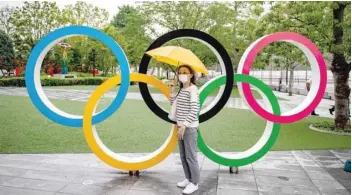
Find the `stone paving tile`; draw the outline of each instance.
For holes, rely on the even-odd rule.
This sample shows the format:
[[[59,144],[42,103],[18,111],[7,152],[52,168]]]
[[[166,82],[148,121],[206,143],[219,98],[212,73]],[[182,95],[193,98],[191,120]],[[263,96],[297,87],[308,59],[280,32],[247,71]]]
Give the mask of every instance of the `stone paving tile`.
[[[308,174],[309,178],[314,179],[332,180],[335,180],[334,177],[331,176],[328,172],[321,168],[323,170],[319,171],[307,171],[307,176]]]
[[[296,160],[287,160],[271,159],[267,159],[265,160],[260,160],[253,163],[253,169],[270,169],[285,170],[289,170],[293,171],[294,170],[298,170],[296,171],[302,170],[301,166],[299,164]]]
[[[84,167],[92,167],[99,166],[97,165],[101,162],[97,160],[75,160],[71,159],[55,158],[51,158],[49,159],[45,159],[43,163],[51,164],[66,165],[72,165]]]
[[[258,192],[256,191],[241,190],[235,189],[223,189],[219,188],[217,191],[217,195],[258,195]]]
[[[6,186],[22,188],[47,191],[55,192],[57,191],[66,185],[68,183],[62,182],[58,182],[42,180],[33,179],[21,178],[12,178],[12,179],[5,181],[0,185]]]
[[[44,191],[28,189],[12,187],[2,186],[0,186],[0,195],[52,195],[55,193],[53,192]]]
[[[319,167],[319,166],[315,161],[311,160],[297,160],[298,163],[303,167],[308,166]]]
[[[212,165],[208,164],[204,164],[199,168],[203,171],[218,171],[220,166],[219,164],[210,164]]]
[[[351,180],[338,180],[339,183],[346,188],[347,191],[351,193]]]
[[[322,167],[329,168],[343,168],[344,166],[344,164],[339,160],[335,160],[331,161],[315,161],[316,163],[317,164]]]
[[[86,175],[82,175],[73,180],[72,183],[82,184],[87,185],[91,185],[108,187],[125,188],[129,188],[135,183],[137,179],[126,175],[127,176],[106,177],[92,176]]]
[[[24,154],[22,155],[33,156],[48,157],[54,158],[58,158],[61,154]]]
[[[296,194],[315,195],[315,194],[319,195],[319,192],[314,185],[311,180],[307,179],[295,179],[289,178],[289,180],[284,180],[277,178],[279,177],[265,176],[256,176],[256,180],[259,192],[261,192],[258,194]]]
[[[199,190],[193,194],[197,195],[215,195],[217,194],[217,190],[218,180],[213,178],[203,178],[205,179],[201,179],[199,185]],[[176,185],[175,183],[174,185]]]
[[[58,158],[70,159],[79,160],[93,160],[91,161],[99,160],[99,159],[95,154],[89,153],[78,153],[76,154],[69,153],[65,154],[60,154],[59,153]]]
[[[171,174],[168,172],[159,172],[161,173],[149,174],[149,173],[145,175],[141,175],[141,177],[139,177],[138,181],[147,182],[151,179],[161,183],[167,183],[174,184],[174,185],[178,182],[182,181],[186,178],[185,177],[183,174],[182,176]]]
[[[308,176],[304,170],[293,171],[285,170],[267,169],[255,169],[254,172],[256,176],[273,176],[278,177],[282,176],[290,178],[305,179],[309,179],[309,177]]]
[[[351,152],[346,151],[348,152],[341,151],[331,150],[329,151],[331,152],[340,160],[341,160],[344,164],[346,160],[351,159]]]
[[[331,195],[341,194],[345,195],[350,194],[340,183],[336,181],[318,180],[311,180],[313,181],[315,185],[319,190],[322,194]]]
[[[306,154],[314,160],[315,160],[315,158],[323,157],[327,158],[331,157],[329,158],[336,158],[334,154],[331,151],[327,150],[308,150],[303,152]]]
[[[203,165],[215,165],[215,166],[220,164],[216,163],[208,158],[206,157],[205,156],[202,164]]]
[[[167,193],[163,193],[156,191],[150,191],[134,190],[130,190],[125,193],[123,194],[126,195],[172,195],[174,194]],[[110,195],[110,194],[113,195],[115,194],[113,193],[107,193]],[[118,191],[118,194],[120,194],[120,191]],[[180,194],[179,192],[178,194]]]
[[[335,150],[331,150],[329,151],[335,154],[337,153],[338,154],[349,154],[347,155],[351,156],[351,149],[333,149]]]
[[[253,169],[253,168],[252,164],[249,164],[249,165],[238,167],[238,174],[249,174],[253,175],[254,174]],[[218,173],[221,174],[229,174],[229,167],[227,166],[220,165]]]
[[[9,176],[1,176],[0,174],[0,185],[8,181],[9,180],[13,179],[15,177]]]
[[[270,191],[261,191],[260,190],[259,195],[293,195],[291,194],[298,195],[307,195],[305,194],[322,195],[317,191],[315,191],[311,189],[305,189],[305,188],[297,190],[294,188],[292,189],[291,187],[285,186],[278,189],[277,189]]]
[[[218,181],[218,188],[225,189],[236,189],[241,190],[256,191],[257,189],[256,183],[252,181],[238,181],[234,180],[226,179],[219,178]]]
[[[54,158],[39,156],[28,155],[16,154],[11,154],[7,156],[3,159],[13,160],[29,162],[43,163],[46,161],[44,160],[52,159]]]
[[[134,190],[140,190],[157,192],[164,193],[179,193],[182,191],[173,183],[164,183],[160,182],[160,179],[152,178],[154,179],[152,179],[145,181],[138,181],[134,183],[134,185],[129,189]]]
[[[10,167],[4,167],[0,166],[0,175],[11,176],[17,176],[22,174],[28,171],[27,169],[23,169]]]
[[[14,160],[5,159],[1,159],[0,162],[0,167],[9,167],[25,169],[33,169],[41,165],[41,163],[33,162],[29,162]]]
[[[309,160],[307,161],[313,160],[303,151],[291,151],[291,152],[296,160],[298,161],[302,160],[300,161],[304,161]]]
[[[291,152],[286,152],[274,151],[270,153],[268,153],[262,158],[260,158],[264,160],[267,159],[272,159],[289,160],[296,160],[294,156]]]
[[[104,192],[103,191],[102,195],[126,195],[129,191],[128,189],[114,188],[109,188]],[[136,194],[134,195],[140,195],[138,194],[134,193]]]
[[[255,176],[250,174],[241,174],[243,173],[235,174],[223,173],[219,173],[218,176],[219,179],[227,180],[240,181],[244,181],[251,182],[255,183]]]
[[[74,179],[78,177],[78,175],[76,175],[68,173],[53,172],[47,171],[30,170],[26,172],[22,174],[21,174],[17,176],[22,178],[37,179],[50,181],[69,182],[73,181]]]
[[[217,178],[218,176],[218,170],[200,170],[200,177],[201,179],[208,178]]]
[[[140,170],[140,177],[129,177],[127,171],[118,170],[102,162],[93,154],[49,154],[6,155],[0,162],[0,181],[6,182],[16,180],[21,184],[6,186],[21,189],[27,189],[26,185],[30,185],[33,191],[45,189],[44,193],[57,194],[131,194],[139,193],[146,194],[181,194],[182,189],[177,188],[176,183],[184,179],[184,175],[178,154],[173,152],[165,161],[147,170]],[[229,174],[229,167],[216,164],[202,155],[198,155],[201,173],[200,188],[195,194],[237,194],[261,194],[265,195],[274,194],[320,194],[317,188],[310,180],[338,182],[339,188],[329,187],[319,188],[321,194],[345,194],[350,191],[350,174],[346,175],[342,169],[330,168],[341,162],[337,155],[343,155],[347,158],[348,152],[342,151],[285,151],[281,152],[270,152],[263,158],[253,164],[239,167],[239,174]],[[122,155],[134,157],[146,155],[140,154],[127,153]],[[63,186],[55,186],[56,183],[63,183]],[[280,176],[287,177],[279,180]]]
[[[253,163],[253,165],[265,163],[282,164],[296,165],[300,165],[299,164],[296,159],[295,159],[292,154],[292,158],[288,159],[284,159],[272,158],[266,157],[268,158],[262,158]]]
[[[330,175],[335,179],[349,191],[351,191],[351,173],[347,172],[346,172],[341,168],[325,168],[325,169],[329,174]]]
[[[58,191],[61,193],[77,194],[86,195],[95,195],[107,193],[109,190],[109,188],[101,186],[97,186],[80,184],[76,184],[70,183],[60,190]]]
[[[303,168],[306,172],[309,177],[309,178],[314,179],[321,179],[330,180],[334,180],[336,179],[333,177],[328,173],[327,169],[319,166],[304,166]]]
[[[74,174],[78,175],[83,174],[93,174],[94,172],[94,171],[102,173],[102,170],[97,170],[92,168],[76,166],[72,165],[51,164],[41,164],[41,165],[35,168],[34,170],[49,171],[54,172],[58,172]]]
[[[69,154],[65,157],[69,157],[64,159],[65,155],[44,155],[46,154],[40,155],[32,155],[34,154],[29,155],[15,154],[11,154],[3,158],[5,159],[30,162],[44,163],[53,164],[72,165],[76,165],[86,167],[90,167],[92,163],[93,164],[97,164],[101,162],[97,157],[89,157],[92,155],[88,155],[88,157],[83,155],[77,154],[78,156],[73,158],[74,154]],[[83,158],[78,158],[81,157]]]

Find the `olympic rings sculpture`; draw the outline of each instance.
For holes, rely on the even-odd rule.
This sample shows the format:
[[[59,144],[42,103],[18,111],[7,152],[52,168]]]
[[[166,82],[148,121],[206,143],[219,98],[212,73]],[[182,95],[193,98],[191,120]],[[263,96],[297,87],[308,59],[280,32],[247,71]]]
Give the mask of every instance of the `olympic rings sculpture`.
[[[58,29],[48,34],[41,39],[32,50],[26,67],[25,78],[28,94],[35,107],[46,117],[59,124],[71,127],[83,127],[86,142],[94,153],[104,162],[116,168],[126,170],[142,170],[154,166],[166,158],[174,149],[177,143],[177,126],[168,117],[168,112],[157,105],[149,92],[147,83],[158,89],[168,98],[170,90],[163,82],[154,77],[147,74],[150,57],[145,54],[142,58],[138,73],[130,73],[129,64],[126,56],[120,46],[112,38],[100,31],[90,27],[82,26],[70,26]],[[166,33],[154,41],[149,47],[147,51],[161,46],[169,41],[182,38],[188,38],[198,40],[210,48],[217,57],[222,69],[227,74],[212,79],[200,88],[200,101],[201,107],[205,100],[216,88],[220,87],[219,93],[212,102],[200,111],[199,119],[201,123],[207,121],[218,113],[225,105],[231,95],[232,87],[234,82],[238,83],[240,94],[251,110],[261,117],[268,120],[263,135],[257,143],[246,151],[232,155],[221,153],[214,150],[206,144],[201,135],[201,131],[198,131],[198,146],[205,156],[217,163],[227,166],[243,166],[254,162],[262,157],[271,149],[278,137],[281,123],[291,123],[302,119],[307,116],[316,108],[323,97],[325,91],[327,78],[326,66],[321,52],[310,40],[299,34],[290,32],[280,32],[267,35],[257,40],[248,47],[241,58],[236,74],[234,74],[230,58],[224,47],[213,37],[201,31],[190,29],[181,29]],[[56,44],[69,36],[86,35],[102,41],[115,55],[120,65],[121,75],[117,75],[107,80],[94,91],[86,104],[83,116],[71,115],[55,107],[45,95],[40,83],[40,68],[46,53]],[[122,104],[127,94],[130,81],[139,82],[139,86],[142,97],[151,111],[162,119],[172,124],[170,133],[164,144],[157,150],[143,157],[129,158],[115,153],[105,146],[98,136],[95,126],[113,114]],[[296,45],[305,55],[310,63],[313,72],[312,79],[313,84],[306,98],[297,108],[281,114],[278,101],[270,88],[261,81],[249,75],[253,61],[262,48],[275,41],[285,41]],[[111,88],[120,83],[119,91],[109,107],[99,113],[95,113],[96,106],[100,98]],[[265,109],[258,104],[251,92],[250,84],[258,89],[264,100]]]

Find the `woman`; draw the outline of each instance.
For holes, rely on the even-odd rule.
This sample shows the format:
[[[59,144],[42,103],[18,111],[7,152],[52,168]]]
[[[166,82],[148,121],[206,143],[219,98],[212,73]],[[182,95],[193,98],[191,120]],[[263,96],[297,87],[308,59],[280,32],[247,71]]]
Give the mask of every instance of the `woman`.
[[[197,130],[199,126],[198,115],[200,107],[199,104],[199,99],[198,90],[195,84],[195,77],[193,69],[189,66],[183,65],[178,68],[178,73],[171,85],[171,93],[170,98],[171,106],[176,100],[176,120],[178,128],[179,148],[180,156],[186,179],[184,181],[177,183],[177,187],[185,188],[183,191],[184,194],[191,194],[198,190],[199,177],[200,177],[199,171],[199,167],[197,157]],[[180,88],[179,92],[175,95],[175,86],[179,80],[180,82]]]

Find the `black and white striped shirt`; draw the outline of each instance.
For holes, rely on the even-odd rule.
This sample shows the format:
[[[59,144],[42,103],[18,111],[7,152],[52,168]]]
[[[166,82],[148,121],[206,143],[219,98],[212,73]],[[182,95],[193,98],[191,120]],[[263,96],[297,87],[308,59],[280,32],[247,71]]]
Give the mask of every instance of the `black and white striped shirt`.
[[[187,127],[198,127],[199,125],[198,114],[200,109],[199,100],[199,96],[197,87],[194,85],[192,85],[185,89],[182,88],[176,98],[177,98],[176,113],[176,121],[178,126],[182,126],[183,125]],[[172,105],[175,99],[176,94],[172,94],[170,98],[171,105]]]

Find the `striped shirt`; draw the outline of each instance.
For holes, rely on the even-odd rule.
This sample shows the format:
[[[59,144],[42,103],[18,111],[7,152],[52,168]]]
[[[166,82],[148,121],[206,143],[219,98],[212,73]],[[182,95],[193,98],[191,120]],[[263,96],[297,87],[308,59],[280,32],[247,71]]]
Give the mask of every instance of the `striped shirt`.
[[[198,115],[200,109],[199,100],[199,96],[197,87],[195,85],[191,85],[191,86],[185,89],[182,88],[179,93],[175,98],[176,94],[172,94],[170,98],[171,106],[176,98],[177,98],[176,112],[176,121],[178,126],[182,126],[183,125],[186,127],[197,127],[199,126]]]

